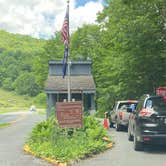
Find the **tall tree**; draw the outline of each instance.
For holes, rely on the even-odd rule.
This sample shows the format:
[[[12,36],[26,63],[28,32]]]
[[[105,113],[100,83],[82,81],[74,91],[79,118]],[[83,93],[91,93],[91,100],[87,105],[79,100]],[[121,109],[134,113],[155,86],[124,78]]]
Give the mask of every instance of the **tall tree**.
[[[94,68],[98,94],[98,102],[99,110],[106,111],[113,103],[114,99],[118,100],[132,98],[137,98],[145,93],[154,93],[155,88],[159,86],[166,86],[166,48],[166,11],[166,2],[163,0],[142,0],[138,1],[120,0],[111,0],[113,1],[106,0],[107,4],[104,9],[103,12],[98,15],[98,22],[100,26],[100,40],[96,41],[101,43],[97,50],[96,54],[97,58],[102,57],[99,61],[95,62],[96,71]]]

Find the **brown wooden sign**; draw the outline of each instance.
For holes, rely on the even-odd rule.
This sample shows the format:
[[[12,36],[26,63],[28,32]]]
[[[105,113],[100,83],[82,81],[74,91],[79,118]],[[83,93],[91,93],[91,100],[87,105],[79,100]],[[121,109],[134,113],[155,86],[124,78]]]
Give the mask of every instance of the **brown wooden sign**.
[[[80,101],[76,101],[74,102],[57,102],[56,105],[56,114],[58,122],[59,127],[62,128],[81,128],[82,126],[82,102]]]

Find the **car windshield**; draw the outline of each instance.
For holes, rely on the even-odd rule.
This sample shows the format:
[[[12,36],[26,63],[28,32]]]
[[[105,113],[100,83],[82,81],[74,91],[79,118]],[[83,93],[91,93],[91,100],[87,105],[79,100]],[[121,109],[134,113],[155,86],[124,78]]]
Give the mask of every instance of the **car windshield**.
[[[166,100],[164,98],[160,97],[156,98],[158,97],[149,99],[149,102],[147,99],[147,103],[149,103],[149,105],[152,104],[152,107],[157,111],[166,111]]]

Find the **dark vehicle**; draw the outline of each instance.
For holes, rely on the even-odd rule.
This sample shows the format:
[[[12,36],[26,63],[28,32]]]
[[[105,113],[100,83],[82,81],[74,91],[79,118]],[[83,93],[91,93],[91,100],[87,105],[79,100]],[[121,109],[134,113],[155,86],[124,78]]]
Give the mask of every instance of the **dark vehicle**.
[[[122,101],[117,101],[114,106],[112,111],[110,112],[109,119],[110,123],[110,127],[113,127],[114,124],[117,132],[118,131],[122,130],[123,127],[126,127],[127,129],[129,117],[130,113],[128,112],[127,111],[128,108],[132,108],[131,109],[134,107],[135,108],[136,103],[137,105],[137,101],[135,100],[126,100]]]
[[[136,151],[139,150],[143,150],[143,145],[150,144],[166,144],[166,100],[164,97],[156,96],[149,96],[149,95],[141,98],[137,105],[136,110],[132,112],[129,108],[127,112],[131,112],[131,113],[129,117],[128,134],[128,139],[130,140],[134,140],[134,148]]]

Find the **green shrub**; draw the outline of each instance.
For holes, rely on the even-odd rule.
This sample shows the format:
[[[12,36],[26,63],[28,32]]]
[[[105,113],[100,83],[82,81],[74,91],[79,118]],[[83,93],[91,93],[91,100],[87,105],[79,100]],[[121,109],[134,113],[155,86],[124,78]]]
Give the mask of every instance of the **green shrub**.
[[[5,78],[7,79],[4,79],[2,83],[2,87],[6,90],[10,90],[10,91],[14,89],[12,85],[13,81],[9,78]]]
[[[60,160],[61,161],[65,161],[74,160],[86,157],[87,156],[98,153],[106,149],[106,144],[107,144],[102,138],[107,135],[106,134],[106,130],[101,127],[100,122],[89,116],[85,116],[87,117],[84,117],[84,127],[79,129],[63,129],[58,127],[56,119],[53,117],[50,118],[46,121],[42,122],[34,127],[31,134],[29,139],[28,139],[27,143],[37,156],[48,157]]]
[[[43,93],[40,93],[36,96],[34,100],[35,102],[36,103],[42,105],[46,105],[46,93],[42,92]]]
[[[13,84],[12,84],[15,90],[18,94],[23,95],[35,96],[39,93],[40,89],[39,86],[36,81],[35,76],[31,73],[25,72],[21,74],[20,74],[14,82]]]

